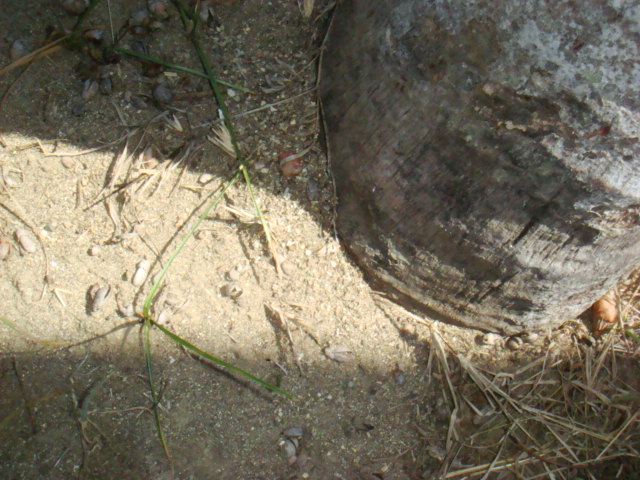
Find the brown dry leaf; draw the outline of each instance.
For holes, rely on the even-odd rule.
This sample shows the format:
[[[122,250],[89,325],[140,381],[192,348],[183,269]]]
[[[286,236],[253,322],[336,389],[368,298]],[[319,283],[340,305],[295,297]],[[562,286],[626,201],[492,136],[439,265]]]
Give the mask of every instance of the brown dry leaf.
[[[598,320],[609,323],[614,323],[617,318],[617,303],[615,297],[615,293],[609,292],[604,296],[593,304],[591,310],[591,316],[593,321],[598,321]]]
[[[287,178],[299,175],[303,169],[303,163],[302,156],[309,150],[305,150],[305,151],[297,153],[291,152],[286,151],[281,153],[278,157],[278,167],[282,175]]]
[[[615,292],[611,291],[593,304],[591,308],[591,329],[592,333],[595,337],[599,337],[604,331],[609,329],[613,323],[617,320],[618,316],[617,302]]]
[[[313,11],[315,0],[303,0],[301,9],[303,17],[307,20],[311,15]]]

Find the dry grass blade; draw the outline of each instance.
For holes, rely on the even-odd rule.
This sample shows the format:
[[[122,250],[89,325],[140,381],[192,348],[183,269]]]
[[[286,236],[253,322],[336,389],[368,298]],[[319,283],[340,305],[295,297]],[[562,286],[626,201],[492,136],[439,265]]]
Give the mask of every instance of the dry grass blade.
[[[71,37],[67,35],[47,44],[40,48],[20,58],[0,69],[0,76],[1,76],[21,66],[36,60],[60,49],[63,48],[63,43]]]
[[[489,478],[500,470],[509,469],[520,478],[553,478],[569,480],[579,477],[587,479],[612,478],[636,478],[640,467],[640,431],[638,427],[640,412],[636,398],[637,383],[633,380],[620,383],[620,375],[624,368],[636,363],[627,350],[625,359],[615,348],[616,340],[624,334],[619,330],[608,334],[595,346],[574,343],[572,351],[562,350],[562,358],[553,358],[559,350],[530,362],[512,373],[494,373],[480,368],[462,355],[458,355],[459,362],[475,387],[500,414],[480,424],[480,428],[459,426],[458,434],[464,439],[461,457],[468,465],[478,458],[478,452],[484,450],[482,458],[492,455],[494,462],[480,466],[448,471],[443,478]],[[478,414],[465,395],[460,394],[474,412]],[[486,441],[495,437],[498,433],[502,436],[499,442]],[[496,461],[503,454],[512,460]],[[523,453],[529,454],[527,458],[522,458]],[[462,392],[471,387],[467,384]],[[436,356],[441,356],[436,347]]]
[[[301,11],[302,14],[305,19],[309,19],[310,18],[313,11],[315,0],[302,0]]]
[[[236,152],[233,144],[231,135],[228,129],[224,124],[220,124],[220,125],[212,127],[213,136],[208,136],[207,139],[215,145],[232,158],[236,160]]]
[[[460,405],[459,402],[456,389],[454,387],[451,377],[451,372],[447,361],[447,357],[442,342],[438,333],[433,329],[431,329],[432,344],[435,348],[436,356],[439,361],[446,380],[449,391],[454,407],[451,413],[446,443],[446,448],[449,452],[452,446],[453,437],[458,438],[457,432],[455,426]]]

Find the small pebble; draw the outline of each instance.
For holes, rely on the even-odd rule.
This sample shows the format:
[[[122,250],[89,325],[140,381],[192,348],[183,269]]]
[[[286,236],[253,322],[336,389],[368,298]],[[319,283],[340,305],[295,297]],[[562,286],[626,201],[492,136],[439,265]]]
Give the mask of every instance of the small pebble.
[[[286,275],[291,276],[296,273],[295,272],[295,267],[292,263],[287,261],[283,261],[280,265],[282,270]]]
[[[118,307],[118,313],[122,316],[126,318],[128,317],[132,317],[134,314],[134,309],[133,305],[129,304],[127,305],[122,305]]]
[[[169,3],[164,0],[150,0],[147,4],[148,9],[155,18],[159,20],[166,20],[169,16]]]
[[[93,28],[85,31],[83,35],[88,40],[98,43],[103,41],[105,37],[104,32],[104,30],[97,28]]]
[[[61,157],[61,162],[64,167],[68,169],[72,169],[74,168],[76,164],[76,160],[72,157]]]
[[[98,256],[101,252],[101,247],[98,245],[94,245],[89,248],[88,253],[91,256]]]
[[[297,449],[295,443],[290,439],[284,439],[280,444],[287,458],[287,464],[292,465],[297,461]]]
[[[173,98],[173,94],[171,90],[165,85],[161,83],[154,88],[153,93],[153,97],[156,102],[161,105],[165,105],[171,103]]]
[[[242,289],[238,286],[234,284],[227,284],[222,287],[222,291],[223,295],[233,299],[239,298],[242,294],[243,293]]]
[[[227,272],[226,277],[228,280],[234,282],[240,279],[240,272],[237,268],[233,268]]]
[[[24,56],[29,52],[25,44],[21,40],[17,40],[12,43],[10,50],[10,57],[13,62]]]
[[[37,249],[36,245],[26,230],[22,229],[18,229],[15,233],[15,238],[18,243],[23,251],[27,253],[34,253]]]
[[[203,184],[203,185],[208,183],[212,181],[214,178],[215,177],[211,174],[207,173],[204,173],[200,175],[198,179],[198,183]]]
[[[538,334],[534,332],[524,332],[521,336],[521,337],[524,342],[524,343],[531,344],[535,343],[539,338],[539,334]]]

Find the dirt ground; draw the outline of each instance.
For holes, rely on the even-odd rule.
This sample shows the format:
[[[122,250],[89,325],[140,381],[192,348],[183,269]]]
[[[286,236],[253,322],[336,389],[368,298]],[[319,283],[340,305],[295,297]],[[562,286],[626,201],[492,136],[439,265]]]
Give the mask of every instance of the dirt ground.
[[[160,397],[160,420],[168,445],[170,461],[160,444],[154,422],[140,323],[125,310],[131,304],[138,313],[154,278],[207,203],[234,174],[236,162],[209,140],[220,115],[206,79],[167,70],[162,72],[126,54],[108,66],[91,60],[92,48],[60,49],[0,77],[3,93],[0,117],[0,233],[11,250],[0,264],[0,477],[10,479],[341,479],[388,480],[440,478],[443,463],[458,468],[493,462],[495,450],[478,448],[457,458],[450,456],[451,425],[470,433],[478,423],[453,422],[449,379],[462,389],[469,381],[453,358],[458,354],[489,372],[513,372],[541,358],[559,356],[589,335],[579,322],[520,343],[435,322],[406,311],[373,290],[341,247],[333,229],[334,197],[321,137],[315,90],[318,58],[328,18],[328,2],[316,2],[311,16],[305,19],[296,1],[221,0],[207,3],[211,14],[197,31],[201,45],[219,79],[241,87],[221,87],[243,151],[254,161],[249,170],[255,195],[271,228],[283,271],[278,276],[245,184],[237,182],[198,228],[171,267],[152,308],[156,319],[191,343],[292,393],[293,401],[196,358],[155,329],[151,333],[154,374]],[[0,7],[0,65],[8,65],[23,43],[25,52],[41,47],[48,27],[71,28],[77,18],[66,13],[57,2],[4,0]],[[202,69],[175,9],[149,27],[131,28],[118,44],[180,66]],[[109,42],[146,1],[103,0],[84,23],[99,30]],[[299,175],[285,176],[279,167],[279,158],[303,152]],[[131,281],[138,264],[145,259],[150,262],[148,277],[138,286]],[[95,285],[111,289],[102,306],[94,306]],[[524,478],[505,468],[487,478]],[[437,355],[448,351],[450,372]]]

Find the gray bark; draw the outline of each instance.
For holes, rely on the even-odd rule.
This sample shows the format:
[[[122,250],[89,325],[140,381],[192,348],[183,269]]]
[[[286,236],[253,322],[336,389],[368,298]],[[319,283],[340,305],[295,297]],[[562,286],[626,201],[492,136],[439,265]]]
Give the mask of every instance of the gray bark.
[[[640,6],[636,1],[594,0],[549,2],[532,0],[406,0],[384,1],[351,0],[338,5],[326,47],[321,71],[321,93],[329,151],[338,197],[338,232],[361,266],[392,289],[428,310],[469,326],[506,333],[549,328],[580,314],[640,262],[640,27]]]

